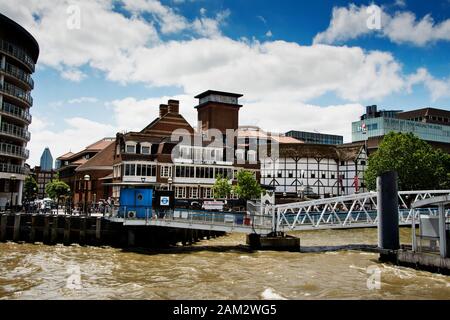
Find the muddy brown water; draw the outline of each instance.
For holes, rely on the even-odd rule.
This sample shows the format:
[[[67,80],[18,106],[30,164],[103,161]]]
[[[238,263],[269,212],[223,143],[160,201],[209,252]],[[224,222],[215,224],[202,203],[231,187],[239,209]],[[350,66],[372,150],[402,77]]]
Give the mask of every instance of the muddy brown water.
[[[347,251],[316,253],[299,253],[262,251],[250,252],[238,246],[245,243],[245,235],[231,234],[224,237],[202,241],[191,248],[179,247],[158,252],[151,252],[142,250],[132,251],[110,248],[31,244],[0,243],[0,299],[215,299],[450,299],[450,277],[442,275],[379,263],[377,254],[358,251]],[[377,229],[354,229],[350,230],[327,230],[296,233],[304,246],[331,246],[351,244],[377,244]],[[368,267],[380,269],[381,281],[379,289],[369,289],[367,283],[370,276]],[[73,280],[73,269],[79,270],[79,287],[68,286],[68,279]],[[401,229],[401,243],[410,243],[409,229]]]

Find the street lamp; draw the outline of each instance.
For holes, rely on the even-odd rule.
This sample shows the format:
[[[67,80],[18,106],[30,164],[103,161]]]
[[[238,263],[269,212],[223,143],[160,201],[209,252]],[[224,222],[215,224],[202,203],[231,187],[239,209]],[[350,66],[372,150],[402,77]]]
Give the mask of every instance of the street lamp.
[[[13,195],[14,187],[14,183],[17,177],[15,175],[11,175],[10,178],[10,187],[11,191],[10,208],[11,213],[13,210],[12,211],[13,205]]]
[[[84,212],[87,217],[88,212],[87,205],[87,197],[88,191],[87,193],[88,185],[89,180],[90,182],[90,177],[87,173],[84,177],[85,185],[85,197],[84,201],[85,199],[84,208],[85,209]]]
[[[169,189],[169,191],[172,191],[172,186],[173,180],[170,176],[168,179]]]

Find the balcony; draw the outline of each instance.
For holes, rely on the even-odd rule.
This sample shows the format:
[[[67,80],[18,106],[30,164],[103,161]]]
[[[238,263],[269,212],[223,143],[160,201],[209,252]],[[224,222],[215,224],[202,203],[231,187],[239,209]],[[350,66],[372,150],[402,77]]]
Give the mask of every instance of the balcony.
[[[0,91],[15,97],[22,101],[26,102],[31,107],[33,103],[33,99],[30,94],[24,90],[14,85],[5,82],[2,86],[0,83]]]
[[[6,143],[0,143],[0,154],[3,155],[17,157],[23,159],[28,159],[29,157],[29,150],[19,146]]]
[[[0,107],[0,113],[1,113],[17,118],[26,122],[30,124],[32,120],[32,117],[30,113],[21,108],[9,103],[5,102],[3,102],[3,103]]]
[[[2,163],[0,163],[0,172],[9,173],[21,174],[25,174],[25,167],[18,165]]]
[[[15,125],[7,123],[1,123],[0,128],[0,134],[4,134],[21,139],[25,141],[29,141],[31,136],[29,132],[26,130]]]
[[[34,72],[35,68],[35,64],[32,58],[22,49],[6,41],[0,39],[0,51],[1,51],[5,53],[14,57],[23,63],[28,67],[29,67],[31,72]]]
[[[11,64],[7,63],[6,62],[5,66],[0,68],[0,70],[4,71],[6,74],[10,75],[19,80],[25,83],[29,86],[30,90],[34,88],[34,82],[30,74],[27,73],[21,69]]]

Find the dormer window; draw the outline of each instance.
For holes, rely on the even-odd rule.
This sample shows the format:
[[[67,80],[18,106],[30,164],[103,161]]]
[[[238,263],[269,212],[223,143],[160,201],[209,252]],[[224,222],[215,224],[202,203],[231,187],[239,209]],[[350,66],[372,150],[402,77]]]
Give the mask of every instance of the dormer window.
[[[151,144],[149,143],[141,143],[141,154],[147,155],[151,154]]]
[[[126,153],[128,153],[132,154],[136,153],[136,143],[134,142],[126,142]]]

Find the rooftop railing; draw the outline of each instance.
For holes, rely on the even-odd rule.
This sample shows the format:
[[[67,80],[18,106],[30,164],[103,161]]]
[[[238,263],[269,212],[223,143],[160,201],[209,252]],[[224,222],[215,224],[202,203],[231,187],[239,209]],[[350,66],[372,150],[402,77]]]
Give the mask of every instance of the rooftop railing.
[[[0,51],[2,51],[16,58],[22,62],[26,65],[34,72],[35,68],[35,64],[32,58],[22,49],[14,45],[9,42],[0,39]]]

